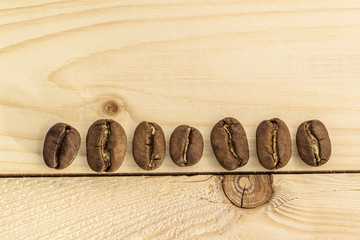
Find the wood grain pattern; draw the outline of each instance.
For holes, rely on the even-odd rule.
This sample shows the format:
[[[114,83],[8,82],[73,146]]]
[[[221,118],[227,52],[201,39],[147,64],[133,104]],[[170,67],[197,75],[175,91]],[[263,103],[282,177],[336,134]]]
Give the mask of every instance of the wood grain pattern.
[[[255,153],[255,132],[257,124],[266,118],[279,117],[288,124],[293,140],[293,156],[288,165],[279,171],[360,171],[359,157],[360,153],[360,94],[360,41],[360,3],[356,0],[342,1],[338,0],[328,1],[319,0],[290,2],[281,0],[271,3],[267,1],[223,1],[199,0],[190,2],[179,0],[170,2],[162,0],[142,1],[77,1],[25,1],[16,2],[4,1],[0,3],[0,82],[0,174],[84,174],[91,173],[85,158],[85,138],[88,127],[97,119],[109,117],[103,109],[103,105],[111,99],[119,105],[119,112],[111,117],[123,125],[128,135],[128,151],[125,161],[117,173],[149,173],[142,170],[134,163],[131,152],[131,139],[136,126],[141,120],[155,121],[163,127],[168,142],[172,129],[181,124],[193,125],[202,132],[205,142],[205,152],[199,164],[190,168],[181,168],[172,163],[168,153],[163,166],[151,173],[224,172],[212,153],[209,138],[211,128],[221,117],[232,116],[238,118],[243,124],[249,138],[251,158],[246,166],[238,170],[244,172],[265,171],[258,162]],[[61,121],[71,124],[78,129],[83,139],[79,156],[69,168],[61,172],[49,169],[43,163],[41,153],[44,136],[51,125]],[[315,118],[322,120],[328,128],[333,145],[333,157],[327,164],[319,168],[306,166],[299,158],[294,144],[296,128],[303,121]]]
[[[208,239],[360,239],[360,174],[313,175],[274,175],[274,194],[270,202],[256,209],[248,210],[239,208],[231,204],[222,191],[221,176],[144,177],[50,178],[17,178],[0,179],[0,239],[11,239],[27,238],[36,239]]]

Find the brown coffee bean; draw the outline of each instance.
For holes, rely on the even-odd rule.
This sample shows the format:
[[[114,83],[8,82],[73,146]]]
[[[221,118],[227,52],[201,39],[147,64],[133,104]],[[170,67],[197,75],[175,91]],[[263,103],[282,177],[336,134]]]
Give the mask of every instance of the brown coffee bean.
[[[223,119],[216,123],[211,132],[211,144],[215,155],[218,161],[222,167],[228,170],[233,170],[246,164],[247,164],[249,157],[249,148],[247,139],[245,131],[240,122],[236,118],[228,117]]]
[[[135,161],[139,167],[145,170],[153,170],[161,166],[165,156],[166,148],[165,138],[164,133],[161,127],[157,124],[153,122],[148,122],[144,121],[139,124],[135,130],[134,134],[133,143],[133,156]]]
[[[256,137],[257,153],[259,161],[263,167],[267,169],[272,170],[278,169],[284,167],[289,161],[291,157],[292,152],[292,148],[290,134],[289,130],[285,123],[281,120],[275,117],[274,119],[262,121],[259,125],[256,132]]]
[[[78,131],[74,128],[67,124],[63,123],[57,123],[49,129],[46,135],[43,148],[43,155],[44,161],[47,166],[51,168],[59,169],[63,169],[67,167],[72,163],[76,156],[78,152],[80,147],[81,139]]]
[[[298,152],[302,160],[307,164],[311,166],[320,166],[326,163],[330,159],[331,153],[331,144],[328,132],[325,126],[321,121],[317,120],[307,121],[302,123],[297,130],[296,141]]]
[[[179,125],[173,132],[170,139],[170,145],[169,143],[170,153],[171,157],[174,163],[179,166],[190,166],[194,165],[198,163],[203,153],[203,138],[200,132],[196,128],[185,125]]]
[[[115,121],[110,119],[100,119],[93,123],[90,127],[87,134],[86,143],[86,148],[87,160],[90,167],[93,171],[98,172],[113,172],[117,170],[122,164],[126,153],[127,143],[127,137],[125,132],[121,125]]]

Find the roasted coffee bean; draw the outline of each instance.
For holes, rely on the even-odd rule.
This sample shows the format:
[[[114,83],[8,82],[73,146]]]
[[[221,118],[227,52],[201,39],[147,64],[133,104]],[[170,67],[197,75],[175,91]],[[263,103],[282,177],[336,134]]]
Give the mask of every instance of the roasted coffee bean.
[[[74,128],[67,124],[63,123],[57,123],[49,129],[45,138],[43,149],[43,155],[44,161],[47,166],[51,168],[59,169],[63,169],[67,167],[72,163],[76,156],[80,147],[81,139],[78,131]]]
[[[164,159],[166,150],[166,146],[164,133],[161,127],[157,123],[143,121],[139,124],[135,130],[134,134],[133,143],[133,155],[134,159],[138,166],[145,170],[153,170],[159,167],[162,163]]]
[[[237,119],[230,117],[223,119],[216,123],[211,132],[211,144],[215,155],[218,161],[222,167],[228,170],[233,170],[246,164],[247,164],[249,157],[249,148],[247,139],[245,131],[241,124]]]
[[[120,167],[123,162],[126,153],[127,141],[126,133],[120,124],[113,120],[109,119],[100,119],[93,123],[90,127],[87,134],[86,143],[86,148],[87,160],[90,167],[93,171],[98,172],[114,172]]]
[[[298,152],[302,160],[307,164],[311,166],[320,166],[326,163],[330,159],[331,153],[331,144],[327,129],[321,121],[317,120],[307,121],[302,123],[297,130],[296,141]]]
[[[262,166],[267,169],[272,170],[278,169],[284,167],[289,161],[291,157],[292,150],[290,134],[289,130],[285,123],[281,120],[275,117],[274,119],[262,121],[259,125],[256,132],[256,138],[257,152],[258,158]]]
[[[179,125],[173,132],[171,136],[169,145],[170,151],[170,155],[174,163],[179,166],[190,166],[194,165],[198,163],[203,153],[203,138],[200,132],[196,128],[185,125]]]

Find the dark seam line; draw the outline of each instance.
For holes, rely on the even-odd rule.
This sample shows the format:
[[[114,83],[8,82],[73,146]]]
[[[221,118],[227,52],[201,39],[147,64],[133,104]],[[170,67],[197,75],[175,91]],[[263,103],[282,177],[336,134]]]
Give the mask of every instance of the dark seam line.
[[[122,177],[145,176],[151,177],[162,176],[185,176],[208,175],[289,175],[312,174],[359,174],[360,170],[334,170],[332,171],[292,171],[272,172],[268,172],[264,171],[264,172],[259,171],[255,172],[201,172],[197,173],[193,172],[185,173],[129,173],[104,173],[98,174],[94,173],[88,174],[61,174],[63,175],[55,174],[6,174],[0,175],[0,178],[45,178],[76,177]]]

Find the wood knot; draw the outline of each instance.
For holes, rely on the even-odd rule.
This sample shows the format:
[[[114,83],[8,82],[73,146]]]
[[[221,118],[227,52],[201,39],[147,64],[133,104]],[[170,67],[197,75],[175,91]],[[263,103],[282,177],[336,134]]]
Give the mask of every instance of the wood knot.
[[[113,116],[117,114],[119,110],[119,107],[115,101],[111,100],[108,101],[103,104],[103,111],[106,115],[111,116]]]
[[[273,193],[272,183],[273,183],[272,175],[224,175],[223,177],[222,186],[225,194],[228,199],[235,205],[241,208],[247,208],[247,209],[259,207],[268,202],[271,197]]]

